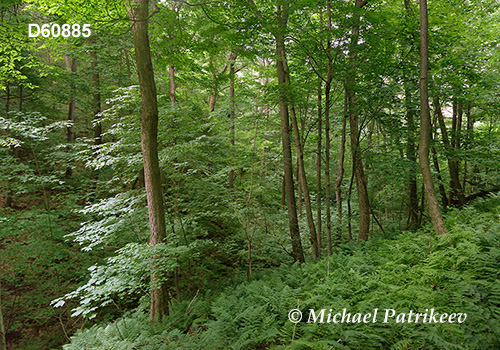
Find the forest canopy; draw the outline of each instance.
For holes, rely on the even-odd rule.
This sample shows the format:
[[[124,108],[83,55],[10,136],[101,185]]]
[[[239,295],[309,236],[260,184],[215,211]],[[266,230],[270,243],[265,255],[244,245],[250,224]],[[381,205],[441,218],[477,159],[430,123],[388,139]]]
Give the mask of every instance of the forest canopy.
[[[490,349],[500,348],[500,2],[496,0],[443,1],[429,0],[232,0],[228,1],[170,0],[3,0],[0,9],[0,349]]]

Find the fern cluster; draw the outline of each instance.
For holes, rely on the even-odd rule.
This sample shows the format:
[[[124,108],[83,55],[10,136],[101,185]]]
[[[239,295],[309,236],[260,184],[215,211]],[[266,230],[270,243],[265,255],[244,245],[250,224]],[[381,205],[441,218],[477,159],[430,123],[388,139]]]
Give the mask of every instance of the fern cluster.
[[[260,348],[283,349],[492,349],[500,347],[500,221],[500,195],[477,201],[474,206],[449,212],[446,219],[450,232],[446,237],[436,237],[425,229],[415,233],[403,232],[391,240],[375,238],[365,243],[343,245],[337,248],[332,256],[313,264],[285,266],[259,276],[254,280],[227,289],[216,296],[209,291],[189,306],[184,302],[173,305],[171,317],[161,325],[149,325],[143,311],[139,311],[112,324],[97,326],[76,335],[64,349],[252,349]],[[388,308],[403,312],[413,310],[420,312],[433,308],[438,312],[455,312],[468,313],[465,323],[441,323],[435,324],[413,323],[308,323],[304,320],[296,325],[288,321],[287,313],[298,306],[305,315],[309,309],[348,309],[352,312],[367,313],[375,308],[382,309]]]

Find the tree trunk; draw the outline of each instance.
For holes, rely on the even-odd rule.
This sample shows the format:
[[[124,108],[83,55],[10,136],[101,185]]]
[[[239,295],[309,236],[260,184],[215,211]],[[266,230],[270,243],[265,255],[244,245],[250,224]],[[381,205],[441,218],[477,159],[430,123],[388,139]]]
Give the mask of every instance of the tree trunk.
[[[435,96],[434,103],[436,116],[439,122],[443,141],[446,150],[448,154],[447,155],[449,171],[451,182],[451,192],[449,200],[450,204],[454,202],[454,198],[458,198],[458,202],[460,205],[464,205],[466,201],[465,197],[463,193],[462,188],[459,177],[459,172],[458,163],[456,160],[452,159],[454,151],[455,140],[453,139],[450,141],[444,119],[441,109],[439,98]],[[454,129],[456,129],[456,109],[455,107],[454,117],[455,121],[453,122],[454,126]],[[457,130],[453,130],[453,134],[454,132]]]
[[[6,118],[8,118],[9,114],[10,104],[10,86],[7,82],[5,88],[6,93],[5,106],[4,105],[5,109]]]
[[[473,121],[471,117],[471,103],[469,102],[467,103],[466,112],[466,126],[467,130],[466,139],[466,148],[470,148],[471,147],[470,143],[472,139],[473,133]],[[462,188],[464,195],[468,192],[466,190],[468,166],[467,157],[464,162],[464,175],[463,177]]]
[[[90,55],[92,59],[91,65],[92,67],[92,77],[94,88],[93,98],[94,116],[94,145],[100,145],[102,142],[101,133],[102,135],[101,116],[100,118],[101,108],[100,81],[100,77],[97,65],[97,54],[95,50],[90,52]]]
[[[445,209],[448,205],[448,199],[445,188],[444,187],[440,169],[437,155],[437,151],[435,145],[432,145],[432,154],[434,169],[436,173],[436,177],[438,181],[438,188],[441,196],[443,209],[444,207]],[[437,131],[436,129],[435,135],[433,139],[436,140],[437,138]],[[421,220],[419,218],[419,227],[420,225]]]
[[[169,66],[169,94],[171,103],[171,107],[174,108],[176,99],[175,98],[175,92],[176,88],[175,79],[175,67],[173,66]]]
[[[313,260],[316,261],[319,257],[319,249],[316,234],[316,230],[313,217],[310,197],[308,188],[303,157],[303,147],[299,130],[294,106],[292,101],[291,103],[290,108],[290,116],[295,137],[295,141],[297,156],[298,176],[304,199],[304,205],[306,213],[306,217],[310,234],[310,243],[311,241]],[[289,83],[288,71],[286,69],[287,83]],[[283,57],[284,63],[286,67],[286,58]]]
[[[304,199],[304,205],[306,212],[306,216],[308,227],[310,234],[310,243],[311,241],[313,260],[316,261],[319,257],[319,248],[316,235],[316,230],[313,216],[311,203],[307,181],[303,156],[303,146],[302,142],[294,105],[293,99],[289,94],[286,97],[289,105],[290,117],[295,139],[295,143],[297,155],[298,178]],[[285,72],[285,82],[288,88],[290,85],[290,79],[289,70],[287,64],[285,45],[283,45],[281,60],[282,60]]]
[[[157,96],[148,35],[148,16],[149,0],[136,0],[129,10],[130,18],[133,23],[133,36],[142,103],[141,107],[141,145],[143,160],[150,228],[150,246],[162,243],[166,235],[165,219],[163,197],[157,147],[158,117]],[[166,284],[159,281],[156,262],[153,262],[151,280],[152,284],[151,291],[150,322],[159,322],[163,316],[168,315],[168,306],[169,298]]]
[[[330,35],[332,23],[330,1],[326,1],[327,9],[327,30],[329,34],[326,47],[327,61],[327,72],[325,84],[325,111],[324,115],[325,123],[325,193],[326,215],[327,237],[327,253],[329,257],[332,253],[332,245],[331,222],[331,186],[330,163],[330,114],[331,96],[330,98],[331,90],[331,82],[333,78],[333,63]]]
[[[351,152],[352,152],[353,169],[357,187],[360,219],[358,236],[358,240],[367,240],[370,227],[370,206],[367,188],[367,184],[363,166],[361,150],[359,139],[360,132],[359,123],[359,118],[356,104],[355,87],[356,83],[355,74],[356,53],[358,44],[359,35],[360,15],[358,11],[353,14],[354,23],[351,34],[351,39],[349,57],[349,72],[345,87],[348,104],[348,111],[350,126]],[[366,5],[367,1],[355,0],[355,6],[359,9]]]
[[[18,108],[19,106],[19,112],[21,112],[23,111],[24,93],[23,85],[21,84],[19,84],[19,103]],[[18,122],[22,121],[19,119],[21,118],[19,115]]]
[[[301,263],[304,262],[304,255],[299,231],[293,179],[292,158],[290,142],[289,117],[288,104],[286,90],[286,77],[284,61],[284,33],[288,18],[288,5],[282,10],[281,5],[277,5],[278,21],[278,29],[276,35],[276,53],[277,59],[276,63],[278,82],[280,90],[280,98],[279,103],[281,123],[282,142],[284,163],[284,174],[290,233],[291,237],[293,254],[294,258]]]
[[[297,186],[298,193],[297,198],[298,204],[297,202],[298,212],[298,216],[299,220],[301,220],[303,216],[302,197],[302,189],[300,177],[299,173],[300,173],[298,162],[297,163],[296,172],[294,173],[295,175],[295,181],[296,181],[298,185]]]
[[[415,138],[415,130],[416,130],[414,118],[414,110],[413,110],[411,94],[408,88],[405,89],[407,120],[407,142],[406,157],[409,161],[408,186],[409,197],[408,200],[408,215],[409,221],[408,228],[418,228],[419,209],[417,185],[416,172],[416,161]]]
[[[339,158],[338,172],[337,177],[335,184],[335,189],[337,209],[338,223],[338,227],[337,238],[338,242],[341,242],[342,236],[342,198],[341,187],[343,179],[344,173],[345,146],[346,141],[347,107],[347,96],[345,96],[344,101],[344,113],[342,122],[341,139]]]
[[[73,78],[70,78],[70,94],[71,98],[68,109],[68,116],[67,118],[68,122],[66,131],[67,131],[67,143],[72,143],[75,138],[74,132],[75,112],[75,107],[76,101],[74,95],[75,95],[75,91],[74,87]],[[65,57],[66,68],[70,71],[72,76],[77,73],[77,62],[75,58],[70,59],[69,55]],[[66,178],[72,177],[72,167],[68,165],[66,169]]]
[[[7,178],[5,186],[7,190],[6,189],[5,207],[12,207],[13,200],[12,195],[11,187],[9,184],[10,180]],[[5,92],[6,90],[5,109],[5,118],[9,120],[10,100],[10,87],[8,83],[6,83]]]
[[[321,250],[321,239],[322,223],[321,196],[321,190],[322,186],[321,179],[321,165],[322,143],[322,82],[319,77],[318,86],[317,106],[318,110],[318,137],[317,146],[316,169],[316,188],[317,222],[317,239],[319,253]]]
[[[229,64],[230,72],[229,71],[230,77],[229,105],[230,131],[230,144],[233,148],[235,144],[235,105],[234,101],[235,97],[235,91],[234,87],[235,77],[235,72],[234,61],[235,57],[230,53],[230,60]],[[228,188],[234,188],[234,169],[231,169],[229,173],[229,181]],[[215,105],[215,95],[214,98],[214,105],[211,110],[212,112]]]
[[[428,27],[427,0],[420,0],[420,102],[421,106],[420,135],[420,142],[418,152],[421,171],[424,183],[425,192],[429,209],[429,213],[433,224],[434,229],[437,235],[447,234],[447,232],[438,203],[435,191],[430,167],[429,156],[429,150],[431,135],[431,127],[428,96]]]

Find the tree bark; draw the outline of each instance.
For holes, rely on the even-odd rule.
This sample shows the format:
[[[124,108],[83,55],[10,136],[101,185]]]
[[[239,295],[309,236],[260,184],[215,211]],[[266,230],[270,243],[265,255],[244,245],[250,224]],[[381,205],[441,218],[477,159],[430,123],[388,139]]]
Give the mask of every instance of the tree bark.
[[[425,192],[429,209],[429,213],[433,224],[434,229],[437,235],[447,234],[447,232],[438,203],[430,168],[429,155],[429,150],[431,135],[431,127],[428,96],[428,25],[427,0],[420,0],[420,102],[421,106],[420,131],[420,142],[418,152],[421,171],[424,183]]]
[[[330,1],[326,1],[327,9],[327,30],[329,34],[326,45],[327,63],[327,71],[325,83],[325,110],[324,114],[325,126],[325,193],[326,215],[327,239],[327,254],[329,257],[332,253],[331,215],[331,186],[330,163],[330,121],[331,91],[331,84],[333,77],[333,62],[330,35],[332,23]]]
[[[341,139],[339,158],[338,172],[337,177],[335,184],[335,191],[337,208],[338,224],[337,240],[341,243],[342,235],[342,214],[343,216],[342,207],[342,194],[341,187],[343,179],[344,173],[345,146],[346,141],[347,107],[347,96],[345,96],[344,101],[344,113],[342,122]]]
[[[473,121],[471,117],[471,103],[469,102],[467,103],[466,112],[466,127],[467,129],[465,145],[466,149],[471,147],[470,142],[472,141],[473,131]],[[462,188],[464,195],[467,193],[466,187],[467,181],[468,164],[467,157],[464,162],[464,173],[462,185]]]
[[[295,138],[295,142],[297,155],[298,175],[304,199],[304,205],[306,213],[306,217],[310,234],[310,243],[311,241],[313,260],[316,261],[319,257],[319,247],[318,245],[311,203],[308,186],[306,177],[305,168],[303,157],[303,146],[298,125],[294,106],[292,101],[290,104],[290,115]],[[289,83],[288,70],[287,68],[286,71],[287,83]],[[286,58],[283,56],[284,63],[286,67]]]
[[[406,157],[409,161],[408,184],[408,191],[409,195],[408,200],[408,215],[409,221],[408,228],[417,228],[419,225],[419,210],[418,195],[416,173],[416,162],[415,137],[415,133],[416,129],[415,124],[415,119],[411,95],[409,88],[405,89],[407,120],[408,129],[407,130],[407,140]]]
[[[100,77],[98,69],[97,54],[95,50],[89,52],[92,59],[91,65],[92,67],[92,77],[94,90],[93,97],[94,119],[93,121],[94,125],[94,144],[99,146],[102,142],[102,138],[101,136],[102,132],[101,119],[100,115],[101,111],[101,106],[100,83]]]
[[[321,179],[321,175],[322,171],[321,166],[322,144],[322,81],[319,77],[318,82],[318,94],[317,98],[318,118],[318,137],[317,146],[316,169],[316,188],[317,222],[317,236],[318,250],[321,251],[322,240],[321,236],[322,226],[321,193],[322,184]]]
[[[210,56],[209,59],[209,64],[212,68],[212,89],[211,94],[209,100],[209,112],[213,112],[214,111],[217,98],[218,87],[217,74],[216,68],[214,67],[213,62],[212,56]]]
[[[13,203],[13,201],[11,187],[9,184],[10,181],[7,177],[6,184],[7,191],[6,189],[5,207],[12,207]],[[9,120],[10,102],[10,87],[8,82],[7,81],[5,89],[6,93],[5,106],[5,118]]]
[[[282,9],[281,5],[277,5],[278,22],[278,26],[276,34],[276,53],[277,59],[276,63],[278,82],[280,90],[280,98],[279,103],[281,123],[281,127],[284,167],[284,175],[286,194],[286,199],[288,211],[289,227],[292,244],[292,249],[294,258],[301,263],[305,261],[298,225],[297,211],[295,199],[292,163],[292,158],[290,142],[289,117],[288,104],[286,90],[286,78],[284,56],[285,49],[284,44],[284,33],[288,18],[288,4]]]
[[[143,160],[150,229],[150,239],[149,244],[153,246],[163,242],[166,234],[164,207],[157,147],[158,117],[157,96],[148,35],[148,16],[149,0],[136,0],[129,10],[130,18],[133,23],[133,39],[142,101],[141,108],[141,145]],[[160,283],[154,256],[153,261],[151,280],[152,284],[151,291],[150,322],[159,322],[163,317],[168,315],[169,296],[165,283]]]
[[[352,152],[353,169],[355,177],[358,196],[360,219],[358,236],[358,240],[367,240],[370,227],[370,206],[367,188],[366,175],[365,177],[359,138],[360,133],[359,122],[359,118],[356,104],[355,87],[356,83],[355,74],[356,53],[357,49],[359,36],[360,14],[356,11],[353,15],[353,26],[351,34],[351,39],[349,57],[349,72],[345,87],[348,104],[348,111],[350,126],[351,152]],[[355,0],[355,6],[359,9],[366,5],[367,1]]]
[[[24,93],[24,89],[22,84],[19,84],[19,103],[18,108],[19,106],[19,112],[21,112],[23,111]],[[18,122],[20,122],[20,116],[18,119]]]
[[[235,144],[235,91],[234,85],[235,79],[235,68],[234,64],[235,56],[231,53],[229,57],[230,62],[229,63],[230,84],[229,99],[229,105],[230,131],[229,129],[230,137],[230,144],[233,148]],[[233,189],[234,185],[234,169],[232,168],[229,173],[229,182],[228,187]],[[215,94],[214,97],[214,105],[211,110],[212,112],[215,105]]]
[[[313,261],[316,261],[319,257],[319,249],[313,215],[306,175],[303,157],[303,146],[302,142],[294,105],[293,99],[288,91],[286,96],[289,106],[290,117],[295,138],[295,143],[297,155],[298,178],[304,199],[304,205],[306,212],[306,216],[310,237],[310,241],[312,248]],[[289,70],[287,64],[285,45],[284,44],[281,52],[282,56],[280,57],[283,63],[285,76],[285,84],[288,89],[290,86],[290,79]]]
[[[441,196],[441,200],[443,208],[446,208],[448,205],[448,199],[445,188],[444,187],[438,160],[437,151],[435,145],[432,145],[432,156],[434,169],[436,173],[436,177],[438,181],[438,188]],[[436,140],[437,138],[437,130],[433,139]],[[421,221],[419,218],[419,226]],[[431,138],[432,140],[432,135]]]
[[[5,106],[4,105],[5,109],[6,118],[8,118],[9,114],[10,104],[10,87],[9,83],[6,83],[5,89],[6,93]]]
[[[67,118],[68,122],[66,131],[67,131],[67,143],[72,143],[75,138],[74,132],[75,112],[75,108],[76,100],[74,96],[75,92],[74,85],[72,77],[70,80],[70,101],[68,109],[68,116]],[[72,76],[77,73],[77,60],[74,58],[71,59],[69,56],[65,56],[66,67]],[[72,167],[68,165],[66,168],[66,178],[72,177]]]
[[[173,66],[169,66],[169,94],[171,103],[171,107],[174,108],[176,99],[175,96],[176,87],[175,80],[175,67]]]
[[[455,150],[454,147],[456,144],[454,138],[450,141],[447,130],[443,115],[442,114],[439,98],[435,96],[434,100],[435,112],[440,126],[442,137],[443,142],[447,153],[448,165],[451,182],[451,193],[449,199],[450,204],[454,202],[454,198],[458,198],[458,202],[460,205],[464,205],[466,201],[462,188],[459,177],[459,171],[458,162],[452,158]],[[456,130],[456,109],[455,107],[454,116],[453,129],[454,127],[453,134]]]

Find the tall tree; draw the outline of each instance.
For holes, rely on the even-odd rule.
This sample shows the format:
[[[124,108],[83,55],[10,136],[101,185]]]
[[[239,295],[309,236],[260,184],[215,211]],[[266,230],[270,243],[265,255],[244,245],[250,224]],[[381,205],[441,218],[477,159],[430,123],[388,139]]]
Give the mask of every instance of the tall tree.
[[[406,116],[407,127],[406,150],[406,159],[408,160],[409,166],[407,185],[408,189],[408,202],[407,206],[408,212],[408,221],[407,228],[417,228],[419,225],[419,210],[417,180],[417,164],[416,166],[417,157],[415,143],[416,129],[416,111],[412,94],[413,90],[413,85],[409,83],[413,77],[413,66],[411,60],[407,59],[405,63],[406,72],[403,73]],[[409,0],[404,0],[405,14],[405,20],[404,24],[411,29],[411,35],[404,37],[403,42],[405,46],[415,47],[417,38],[416,32],[414,29],[412,20],[414,16]],[[401,56],[404,57],[404,51]]]
[[[367,240],[370,226],[370,206],[367,188],[367,183],[364,171],[360,142],[359,114],[355,90],[356,88],[356,80],[355,76],[356,72],[356,61],[358,45],[361,15],[359,11],[367,4],[368,0],[355,0],[355,7],[353,15],[353,27],[352,27],[349,52],[349,64],[348,75],[345,86],[345,91],[348,103],[348,113],[350,125],[350,133],[353,168],[357,188],[360,218],[358,237],[359,240]]]
[[[447,154],[449,173],[451,181],[451,192],[449,196],[450,204],[453,203],[455,198],[458,198],[458,204],[463,205],[465,204],[466,200],[464,195],[459,177],[459,165],[457,161],[453,159],[457,144],[453,136],[456,132],[457,107],[456,103],[454,103],[452,120],[453,118],[452,139],[450,140],[442,112],[439,97],[436,96],[433,101],[434,102],[435,114],[439,123],[443,142]]]
[[[408,190],[409,194],[408,201],[408,228],[416,228],[419,226],[418,221],[419,208],[418,201],[418,195],[416,173],[416,163],[415,140],[415,133],[416,129],[415,120],[415,112],[413,108],[411,93],[408,86],[405,88],[406,110],[407,132],[407,138],[406,157],[409,162],[408,185]]]
[[[148,34],[149,0],[135,0],[129,9],[129,15],[133,25],[133,37],[138,75],[141,93],[141,146],[143,158],[144,176],[149,216],[150,232],[150,246],[162,243],[166,235],[164,206],[157,146],[158,122],[158,114],[157,95]],[[150,322],[159,322],[163,316],[168,315],[168,305],[169,299],[166,284],[159,282],[160,278],[155,270],[159,267],[153,262],[153,272],[151,278],[152,285],[151,289]]]
[[[331,96],[331,85],[333,78],[333,64],[332,49],[331,34],[332,26],[331,5],[331,1],[326,1],[327,9],[327,33],[328,35],[326,45],[327,65],[327,69],[325,83],[325,109],[324,113],[325,131],[325,193],[326,215],[327,241],[327,253],[329,257],[332,252],[331,218],[331,186],[330,163],[330,118]]]
[[[230,144],[233,148],[235,144],[235,87],[234,89],[235,81],[235,62],[236,56],[231,52],[229,56],[229,65],[230,69],[229,71],[230,79],[229,102],[229,107],[230,129],[229,131],[230,135]],[[232,167],[229,174],[229,188],[234,188],[234,170]],[[211,102],[211,111],[213,111],[213,107],[216,99],[214,96],[214,101],[212,107],[212,99]]]
[[[318,134],[316,162],[316,185],[317,199],[316,197],[317,205],[317,239],[319,250],[320,252],[322,244],[321,234],[322,228],[321,191],[322,186],[321,175],[322,171],[321,167],[322,149],[322,82],[321,78],[318,78],[318,94],[317,98],[318,120]]]
[[[95,145],[100,145],[102,142],[101,133],[102,135],[101,116],[100,118],[101,108],[100,80],[100,76],[98,68],[97,55],[96,49],[93,49],[90,54],[92,60],[91,64],[92,68],[92,78],[94,91],[93,93],[94,125],[94,141]],[[93,42],[95,45],[95,40]]]
[[[278,24],[275,37],[276,41],[276,55],[277,59],[276,64],[278,83],[280,87],[280,95],[279,104],[281,123],[282,144],[283,150],[286,198],[288,210],[289,225],[292,243],[292,247],[294,258],[300,262],[305,261],[300,237],[295,196],[293,177],[291,145],[290,146],[289,114],[287,94],[287,84],[285,60],[285,32],[288,19],[289,4],[282,5],[277,5],[277,18]]]
[[[73,77],[77,71],[77,62],[76,58],[70,58],[69,56],[65,56],[65,60],[66,66],[71,75],[70,84],[70,102],[68,108],[68,114],[67,118],[68,122],[66,130],[67,134],[67,142],[70,143],[74,141],[75,137],[74,133],[75,111],[75,103],[76,105],[74,81]],[[70,177],[72,174],[72,167],[68,165],[66,168],[66,178]]]
[[[346,142],[347,111],[347,95],[345,95],[344,102],[344,113],[342,118],[341,141],[339,153],[339,158],[337,178],[335,184],[335,189],[337,210],[338,224],[337,237],[337,241],[341,243],[342,233],[342,218],[343,214],[342,205],[342,194],[341,187],[344,175],[345,146]]]
[[[431,125],[428,96],[428,21],[427,0],[420,0],[420,92],[420,142],[418,152],[421,171],[422,174],[429,212],[433,225],[435,231],[437,235],[447,234],[447,232],[438,203],[431,172],[429,158],[429,150],[431,135]]]

